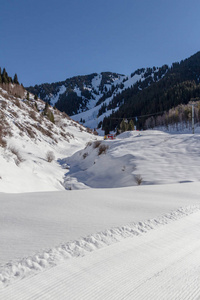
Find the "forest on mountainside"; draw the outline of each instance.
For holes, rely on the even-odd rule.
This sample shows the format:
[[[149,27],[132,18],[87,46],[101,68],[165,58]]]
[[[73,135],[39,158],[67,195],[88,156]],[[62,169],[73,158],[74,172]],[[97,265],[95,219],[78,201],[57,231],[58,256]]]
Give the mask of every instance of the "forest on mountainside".
[[[130,91],[126,91],[117,96],[122,98],[124,100],[118,110],[114,112],[108,117],[104,118],[102,125],[103,130],[114,130],[120,127],[120,123],[123,118],[128,119],[133,119],[138,129],[145,129],[145,122],[151,116],[162,115],[169,110],[181,104],[188,104],[191,99],[196,99],[197,101],[200,97],[200,52],[199,52],[189,58],[179,63],[173,63],[171,68],[168,71],[165,76],[158,81],[139,91],[137,85],[133,87]],[[113,102],[116,101],[114,97]]]

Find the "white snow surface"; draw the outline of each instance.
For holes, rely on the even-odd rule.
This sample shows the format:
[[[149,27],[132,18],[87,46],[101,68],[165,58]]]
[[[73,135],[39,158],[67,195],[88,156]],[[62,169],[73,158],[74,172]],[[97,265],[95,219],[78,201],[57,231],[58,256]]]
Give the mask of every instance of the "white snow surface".
[[[126,132],[118,136],[113,140],[102,141],[100,145],[96,147],[96,142],[89,144],[86,148],[75,153],[74,155],[63,160],[63,162],[70,164],[70,169],[65,179],[66,186],[70,186],[70,180],[73,187],[74,178],[79,182],[84,183],[86,187],[99,188],[104,188],[123,187],[137,185],[137,180],[138,176],[142,178],[142,185],[153,184],[157,184],[194,182],[200,180],[200,157],[199,153],[200,145],[200,134],[171,134],[153,130],[140,132],[136,131],[132,132]],[[99,149],[103,147],[107,148],[103,154],[99,155]]]
[[[20,194],[1,194],[0,200],[1,208],[0,214],[1,226],[0,236],[1,242],[0,255],[1,259],[0,276],[0,299],[12,299],[13,295],[18,299],[72,299],[173,299],[173,295],[178,295],[178,299],[183,299],[187,295],[200,295],[199,276],[200,260],[198,251],[200,250],[199,234],[200,226],[200,212],[199,183],[149,186],[101,190],[90,189],[82,191],[75,191]],[[186,281],[193,286],[188,290],[185,285]],[[142,295],[148,295],[149,291],[151,296],[146,298]]]
[[[50,98],[51,105],[54,106],[54,105],[58,100],[60,95],[64,93],[65,93],[66,89],[67,88],[63,85],[61,86],[60,87],[60,88],[57,94],[51,97]]]
[[[49,299],[151,299],[200,299],[200,176],[199,165],[200,134],[170,134],[159,131],[125,132],[112,141],[105,141],[86,132],[84,128],[58,112],[54,111],[55,125],[40,114],[45,104],[39,100],[37,104],[40,111],[33,114],[34,100],[31,94],[31,102],[13,98],[0,91],[0,112],[7,131],[5,138],[7,145],[0,149],[0,299],[6,300]],[[51,163],[47,162],[46,155],[47,151],[53,151],[55,158]],[[137,186],[140,177],[143,183]]]

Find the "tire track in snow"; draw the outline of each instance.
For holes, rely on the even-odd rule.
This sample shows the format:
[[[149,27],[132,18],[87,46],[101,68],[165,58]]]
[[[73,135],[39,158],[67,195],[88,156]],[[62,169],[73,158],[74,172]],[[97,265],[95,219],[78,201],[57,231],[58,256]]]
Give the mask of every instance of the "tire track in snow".
[[[52,270],[48,270],[30,278],[27,278],[8,287],[0,291],[0,298],[8,300],[12,299],[29,300],[38,299],[42,300],[49,299],[63,299],[102,300],[127,299],[142,300],[146,299],[151,300],[163,299],[172,300],[197,299],[200,295],[200,241],[199,237],[200,221],[200,213],[198,212],[183,219],[179,219],[176,223],[172,222],[166,226],[162,226],[156,231],[151,230],[145,235],[141,235],[140,238],[126,239],[122,240],[118,245],[114,244],[99,251],[94,251],[93,254],[77,259],[72,259],[59,265]]]
[[[157,227],[171,222],[198,211],[200,207],[195,205],[191,206],[185,207],[164,215],[155,219],[150,219],[145,222],[133,223],[126,226],[121,227],[103,231],[81,239],[80,240],[66,243],[52,249],[47,250],[42,253],[39,253],[32,257],[25,258],[20,261],[12,263],[7,264],[0,268],[0,286],[4,287],[17,280],[30,276],[57,265],[70,258],[84,256],[90,252],[118,242],[126,238],[144,234],[144,233]]]
[[[198,212],[174,223],[172,222],[166,226],[162,226],[155,231],[150,231],[145,235],[141,235],[140,238],[129,239],[125,239],[118,245],[114,244],[102,250],[93,252],[93,254],[79,259],[72,259],[56,267],[52,270],[48,270],[37,275],[31,278],[27,278],[8,287],[0,291],[0,298],[8,300],[13,298],[22,300],[35,299],[41,300],[50,299],[65,299],[100,300],[127,299],[142,300],[146,299],[151,300],[163,299],[172,300],[197,299],[200,295],[200,282],[199,278],[200,264],[200,257],[199,253],[200,247],[199,231],[200,225],[200,213]]]

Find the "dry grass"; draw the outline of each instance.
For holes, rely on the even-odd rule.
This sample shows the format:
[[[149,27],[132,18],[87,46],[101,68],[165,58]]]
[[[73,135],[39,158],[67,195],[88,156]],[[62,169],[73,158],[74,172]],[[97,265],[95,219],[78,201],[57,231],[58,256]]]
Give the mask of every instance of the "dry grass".
[[[101,144],[99,148],[98,155],[105,154],[106,154],[108,148],[109,147],[104,144]]]
[[[34,110],[30,110],[29,112],[29,116],[35,121],[38,121],[36,112]]]
[[[20,163],[24,161],[24,160],[19,152],[16,148],[12,147],[9,148],[9,149],[11,152],[12,153],[16,156],[15,161],[15,162],[18,167]]]
[[[93,148],[95,149],[99,147],[101,145],[101,141],[95,141],[93,144]]]
[[[140,174],[136,174],[138,175],[135,175],[135,182],[138,184],[136,185],[141,185],[143,181],[143,179]]]

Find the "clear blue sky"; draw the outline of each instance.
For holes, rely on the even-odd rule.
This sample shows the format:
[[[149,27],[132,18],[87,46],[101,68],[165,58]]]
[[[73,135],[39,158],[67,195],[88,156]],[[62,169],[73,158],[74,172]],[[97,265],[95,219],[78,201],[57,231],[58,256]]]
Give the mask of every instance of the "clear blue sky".
[[[0,3],[0,64],[1,68],[5,67],[10,77],[17,73],[19,81],[26,86],[47,82],[61,81],[73,76],[89,74],[94,72],[111,71],[129,75],[138,68],[145,67],[160,66],[187,58],[200,50],[200,0],[194,0],[39,0],[7,0]]]

